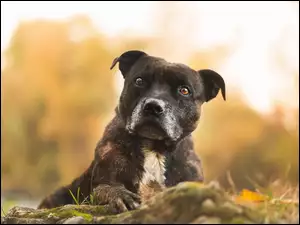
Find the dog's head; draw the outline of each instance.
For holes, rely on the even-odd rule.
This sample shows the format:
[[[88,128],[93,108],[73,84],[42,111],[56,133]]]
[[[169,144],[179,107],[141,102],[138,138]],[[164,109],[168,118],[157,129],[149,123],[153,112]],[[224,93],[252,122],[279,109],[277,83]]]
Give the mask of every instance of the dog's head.
[[[183,64],[171,63],[161,58],[150,56],[143,51],[127,51],[113,61],[111,69],[119,62],[119,68],[124,78],[124,85],[117,110],[125,123],[126,129],[129,132],[148,139],[157,140],[163,140],[175,142],[190,134],[196,129],[200,116],[202,104],[215,98],[220,90],[225,101],[225,84],[223,78],[215,71],[208,69],[196,71]]]

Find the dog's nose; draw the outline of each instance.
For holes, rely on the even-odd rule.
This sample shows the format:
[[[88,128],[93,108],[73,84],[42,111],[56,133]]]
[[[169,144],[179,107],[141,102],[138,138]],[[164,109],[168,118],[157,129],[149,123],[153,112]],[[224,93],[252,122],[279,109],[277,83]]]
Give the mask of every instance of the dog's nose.
[[[145,114],[150,115],[157,116],[161,115],[164,111],[164,105],[165,105],[163,101],[161,100],[153,99],[149,99],[145,101],[143,110]]]

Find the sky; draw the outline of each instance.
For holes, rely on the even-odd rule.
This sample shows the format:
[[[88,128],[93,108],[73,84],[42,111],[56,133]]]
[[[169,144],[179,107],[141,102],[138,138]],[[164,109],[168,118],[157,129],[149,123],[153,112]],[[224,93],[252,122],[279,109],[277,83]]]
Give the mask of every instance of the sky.
[[[200,2],[180,2],[176,7],[183,7],[174,20],[174,26],[171,37],[165,36],[162,42],[168,52],[172,52],[175,60],[184,60],[184,56],[197,49],[208,48],[221,43],[237,43],[238,47],[221,68],[219,72],[225,76],[228,83],[239,87],[250,105],[261,112],[269,112],[272,107],[272,102],[276,100],[294,107],[298,107],[298,101],[290,100],[291,90],[295,81],[284,74],[287,72],[280,70],[271,60],[273,46],[279,43],[282,56],[286,61],[287,67],[299,72],[299,3],[283,2],[214,2],[202,1]],[[155,25],[158,2],[151,1],[147,2],[87,1],[35,1],[11,1],[7,2],[1,1],[1,53],[7,48],[11,37],[20,21],[40,18],[49,19],[66,19],[77,14],[89,15],[96,27],[107,35],[114,37],[123,31],[129,29],[139,35],[162,35],[163,30],[159,30]],[[189,14],[184,14],[183,9],[188,10]]]

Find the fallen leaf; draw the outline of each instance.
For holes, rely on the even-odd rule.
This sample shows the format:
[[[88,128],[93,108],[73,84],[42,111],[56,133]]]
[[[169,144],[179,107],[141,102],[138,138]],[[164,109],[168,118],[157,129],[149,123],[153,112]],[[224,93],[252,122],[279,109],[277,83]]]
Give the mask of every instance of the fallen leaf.
[[[235,201],[240,202],[247,202],[258,203],[266,201],[270,198],[269,197],[256,192],[253,192],[249,190],[245,189],[243,189],[241,193],[235,199]]]

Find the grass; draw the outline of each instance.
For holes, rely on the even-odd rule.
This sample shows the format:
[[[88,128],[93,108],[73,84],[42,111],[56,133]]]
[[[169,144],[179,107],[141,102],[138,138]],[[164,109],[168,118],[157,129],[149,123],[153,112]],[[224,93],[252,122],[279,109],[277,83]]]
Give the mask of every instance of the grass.
[[[1,206],[1,216],[5,216],[8,211],[14,206],[16,205],[16,202],[12,200],[4,200],[2,205]]]
[[[266,212],[269,217],[278,220],[283,220],[289,223],[297,223],[299,220],[299,185],[295,186],[297,187],[287,184],[282,184],[278,181],[276,181],[270,185],[268,192],[270,193],[268,201],[265,202],[262,210]]]
[[[82,204],[94,205],[94,196],[93,194],[89,194],[91,195],[87,197],[81,202],[80,201],[80,186],[77,190],[76,198],[75,195],[71,192],[73,191],[69,190],[70,194],[72,197],[76,205],[84,205]]]
[[[263,196],[261,200],[259,196],[256,200],[253,196],[242,195],[240,191],[238,191],[229,173],[228,172],[227,177],[231,186],[230,190],[227,192],[237,204],[244,204],[250,207],[256,208],[266,215],[265,222],[271,221],[275,221],[296,224],[299,220],[299,184],[295,186],[287,183],[281,182],[277,180],[271,183],[266,187],[261,187],[253,181],[253,184],[256,188],[255,192],[252,192],[254,195]],[[75,194],[70,189],[69,191],[76,205],[94,205],[94,195],[92,194],[86,198],[81,201],[80,194],[81,196],[80,188],[78,188]],[[5,216],[6,212],[13,206],[16,205],[16,202],[7,200],[2,203],[1,209],[1,216]],[[237,198],[244,200],[246,200],[242,202],[237,200]],[[251,194],[250,190],[249,192],[245,192]]]
[[[94,205],[94,195],[92,194],[90,194],[90,196],[85,198],[84,200],[80,202],[80,186],[77,190],[76,194],[72,193],[72,192],[70,189],[69,192],[73,199],[75,204],[78,205]],[[11,200],[4,200],[1,206],[1,216],[6,216],[6,213],[13,207],[19,204],[18,203],[18,202]]]
[[[6,214],[2,206],[1,208],[1,216],[6,216]]]
[[[275,181],[270,183],[269,187],[260,187],[256,182],[251,181],[256,188],[256,192],[253,192],[254,196],[256,195],[260,196],[265,200],[258,201],[249,197],[241,196],[241,192],[237,191],[229,172],[227,176],[231,185],[231,189],[227,193],[235,200],[237,196],[245,200],[243,203],[235,201],[240,204],[243,204],[258,209],[266,215],[265,222],[272,221],[284,221],[287,223],[297,223],[299,220],[299,185],[295,186],[288,184],[284,184],[279,181]],[[77,190],[76,197],[70,190],[70,193],[76,205],[80,205],[84,204],[93,205],[94,203],[94,197],[91,193],[90,198],[86,198],[81,202],[79,201],[80,191],[80,187]]]
[[[282,182],[279,180],[271,181],[267,187],[262,187],[249,178],[249,181],[255,186],[255,192],[251,192],[246,190],[244,193],[250,193],[247,195],[237,191],[229,172],[227,176],[228,181],[231,187],[228,193],[234,200],[239,199],[236,203],[243,204],[255,208],[259,210],[266,215],[265,222],[272,221],[283,221],[286,223],[299,223],[299,184],[295,185],[292,185],[286,182]],[[248,195],[252,193],[254,195]]]

